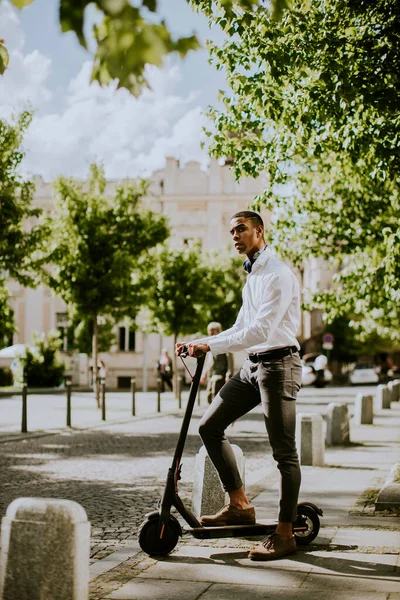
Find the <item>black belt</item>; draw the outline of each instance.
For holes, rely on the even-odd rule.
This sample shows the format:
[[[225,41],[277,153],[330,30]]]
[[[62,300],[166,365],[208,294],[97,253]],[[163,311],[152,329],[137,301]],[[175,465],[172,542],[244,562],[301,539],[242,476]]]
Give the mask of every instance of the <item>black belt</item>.
[[[295,346],[286,347],[280,348],[273,350],[255,354],[250,354],[248,357],[251,362],[256,363],[271,360],[279,359],[284,357],[298,352],[298,348]]]

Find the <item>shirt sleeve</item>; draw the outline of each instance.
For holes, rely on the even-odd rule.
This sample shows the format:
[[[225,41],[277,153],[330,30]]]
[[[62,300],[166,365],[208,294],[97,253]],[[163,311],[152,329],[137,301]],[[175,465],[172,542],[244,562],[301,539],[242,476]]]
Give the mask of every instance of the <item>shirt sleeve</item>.
[[[241,307],[237,319],[232,327],[214,336],[210,336],[194,340],[190,343],[202,344],[206,343],[209,345],[210,340],[218,340],[221,336],[225,337],[226,335],[230,335],[235,332],[243,328],[243,307]],[[215,355],[221,352],[211,352]]]
[[[211,338],[208,342],[210,349],[213,354],[218,354],[243,350],[247,348],[267,342],[271,335],[277,328],[288,308],[293,298],[293,281],[290,273],[282,272],[269,275],[266,281],[266,289],[261,301],[254,321],[247,326],[232,332],[223,332],[218,336]]]

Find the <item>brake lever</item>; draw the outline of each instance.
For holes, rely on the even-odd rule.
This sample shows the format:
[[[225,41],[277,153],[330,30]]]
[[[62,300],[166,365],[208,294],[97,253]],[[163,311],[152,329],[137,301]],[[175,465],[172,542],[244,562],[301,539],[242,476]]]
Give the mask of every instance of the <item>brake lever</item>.
[[[189,351],[187,346],[185,345],[184,345],[181,352],[179,356],[182,358],[187,358],[189,355]]]

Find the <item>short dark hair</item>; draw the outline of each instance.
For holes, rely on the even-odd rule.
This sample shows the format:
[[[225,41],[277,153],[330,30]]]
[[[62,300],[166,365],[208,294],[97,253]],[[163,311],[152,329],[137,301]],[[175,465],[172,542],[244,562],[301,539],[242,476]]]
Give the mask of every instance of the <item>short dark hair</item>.
[[[256,226],[260,226],[264,228],[264,224],[262,219],[260,215],[257,213],[253,211],[242,211],[235,213],[232,217],[232,219],[236,218],[240,218],[242,217],[248,220],[252,220],[255,221]]]

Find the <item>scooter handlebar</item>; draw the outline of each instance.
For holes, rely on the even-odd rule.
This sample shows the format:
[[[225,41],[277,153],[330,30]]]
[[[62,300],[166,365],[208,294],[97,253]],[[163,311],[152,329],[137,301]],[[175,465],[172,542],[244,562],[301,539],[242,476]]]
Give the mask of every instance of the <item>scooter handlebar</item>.
[[[183,358],[185,358],[189,356],[189,350],[187,345],[184,345],[181,350],[180,355]],[[195,358],[201,358],[205,354],[201,351],[197,351]]]

